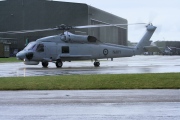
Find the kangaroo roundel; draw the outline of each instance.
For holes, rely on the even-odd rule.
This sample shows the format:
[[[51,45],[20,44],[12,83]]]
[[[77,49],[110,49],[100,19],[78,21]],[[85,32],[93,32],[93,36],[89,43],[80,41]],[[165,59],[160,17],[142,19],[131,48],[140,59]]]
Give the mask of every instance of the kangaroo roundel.
[[[104,55],[107,55],[108,54],[108,50],[106,49],[104,49],[103,52]]]

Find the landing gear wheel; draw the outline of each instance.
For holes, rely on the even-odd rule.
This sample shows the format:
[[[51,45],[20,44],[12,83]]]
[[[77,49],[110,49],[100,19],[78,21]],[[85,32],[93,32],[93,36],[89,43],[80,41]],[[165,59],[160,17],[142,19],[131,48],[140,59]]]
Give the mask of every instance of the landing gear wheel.
[[[47,62],[42,62],[42,66],[45,68],[47,68],[49,63]]]
[[[101,66],[100,65],[100,62],[94,62],[94,66],[97,67]]]
[[[57,60],[56,62],[56,66],[57,68],[61,68],[63,64],[61,60]]]

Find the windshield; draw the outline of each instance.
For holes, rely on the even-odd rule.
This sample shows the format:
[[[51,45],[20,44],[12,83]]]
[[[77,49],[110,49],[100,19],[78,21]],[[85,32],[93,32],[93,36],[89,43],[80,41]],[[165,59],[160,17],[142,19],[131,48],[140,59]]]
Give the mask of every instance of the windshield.
[[[31,42],[23,49],[26,50],[31,50],[35,47],[36,43],[35,42]]]
[[[39,44],[37,47],[36,51],[39,52],[44,52],[44,45],[43,44]]]

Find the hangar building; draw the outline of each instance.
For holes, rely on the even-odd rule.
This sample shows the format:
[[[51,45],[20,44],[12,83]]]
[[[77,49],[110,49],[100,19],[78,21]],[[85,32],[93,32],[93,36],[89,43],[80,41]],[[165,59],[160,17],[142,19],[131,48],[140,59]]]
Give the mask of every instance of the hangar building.
[[[27,30],[51,28],[62,24],[76,26],[83,25],[106,24],[127,24],[127,20],[109,13],[93,7],[86,4],[55,1],[39,0],[6,0],[4,1],[0,1],[0,32],[9,31]],[[112,43],[123,45],[127,45],[127,26],[123,26],[119,27],[110,27],[100,28],[71,30],[70,32],[77,34],[85,34],[92,35],[96,37],[103,42]],[[27,41],[33,41],[39,38],[46,36],[52,35],[59,34],[60,31],[49,31],[47,32],[41,32],[21,34],[8,35],[4,34],[0,34],[0,38],[10,38],[17,41],[13,42],[11,41],[11,49],[23,49]],[[6,42],[10,42],[7,39]]]
[[[162,50],[162,54],[167,55],[180,55],[180,41],[166,41],[158,40],[160,41],[156,41],[155,44],[156,45]]]

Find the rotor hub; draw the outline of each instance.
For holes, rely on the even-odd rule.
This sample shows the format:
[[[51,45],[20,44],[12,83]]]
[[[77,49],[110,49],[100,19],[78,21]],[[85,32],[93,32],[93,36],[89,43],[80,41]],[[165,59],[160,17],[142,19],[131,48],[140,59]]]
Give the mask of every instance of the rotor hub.
[[[72,26],[67,26],[64,24],[60,24],[62,25],[56,26],[57,30],[68,30],[72,29]]]

